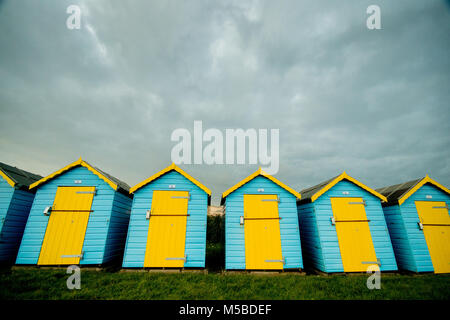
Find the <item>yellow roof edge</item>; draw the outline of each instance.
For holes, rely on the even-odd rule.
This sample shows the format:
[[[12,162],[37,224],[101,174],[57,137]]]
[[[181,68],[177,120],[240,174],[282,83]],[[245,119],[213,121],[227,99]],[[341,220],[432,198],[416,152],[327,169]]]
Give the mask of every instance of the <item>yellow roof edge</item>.
[[[133,193],[144,186],[161,176],[166,173],[170,171],[174,170],[182,175],[196,185],[210,196],[211,196],[211,192],[210,189],[205,186],[200,182],[191,176],[186,172],[179,167],[174,163],[172,162],[169,166],[160,171],[141,182],[135,185],[134,187],[130,188],[130,193]]]
[[[80,158],[79,162],[80,161],[81,161],[80,165],[87,168],[88,170],[92,172],[107,183],[109,185],[116,191],[117,191],[118,187],[118,185],[105,176],[90,165],[85,161]]]
[[[16,183],[5,173],[0,169],[0,176],[4,178],[11,187],[15,187],[15,185]]]
[[[260,168],[259,169],[233,186],[222,193],[222,199],[226,198],[227,196],[245,184],[252,180],[256,177],[260,175],[265,177],[281,187],[295,196],[297,197],[295,198],[301,199],[301,197],[300,193],[291,188],[272,176],[266,173]]]
[[[436,181],[431,178],[427,174],[424,178],[411,189],[404,195],[399,199],[398,200],[399,205],[403,204],[406,200],[426,183],[430,183],[447,193],[450,194],[450,190]]]
[[[365,185],[354,178],[350,176],[344,171],[338,176],[324,187],[314,194],[311,198],[311,202],[313,202],[339,182],[345,179],[355,184],[385,202],[387,202],[387,198],[373,189]]]
[[[56,177],[73,168],[77,166],[82,166],[86,168],[93,173],[110,185],[115,191],[119,187],[115,183],[99,172],[93,167],[85,161],[80,157],[79,159],[72,163],[66,166],[39,180],[35,182],[29,186],[29,189],[32,189]]]
[[[222,194],[222,199],[226,198],[226,197],[234,191],[241,187],[243,185],[255,178],[256,176],[260,175],[261,171],[261,168],[258,169],[258,170],[248,176],[231,187],[224,192]]]

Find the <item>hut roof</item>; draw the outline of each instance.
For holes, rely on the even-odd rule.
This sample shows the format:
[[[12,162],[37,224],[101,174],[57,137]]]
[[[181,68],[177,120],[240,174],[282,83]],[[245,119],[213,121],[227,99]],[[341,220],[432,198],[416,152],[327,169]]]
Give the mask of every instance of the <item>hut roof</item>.
[[[345,172],[339,175],[320,183],[316,185],[305,189],[299,192],[302,194],[302,198],[301,202],[313,202],[339,182],[345,179],[355,184],[370,193],[379,198],[383,201],[387,201],[386,197],[381,194],[373,189],[367,186],[355,179],[350,176]]]
[[[382,194],[387,198],[388,205],[401,204],[425,184],[428,183],[433,185],[450,195],[450,190],[432,179],[427,175],[425,177],[413,180],[398,184],[377,189],[377,193],[378,192]]]
[[[80,166],[84,167],[96,175],[110,185],[114,190],[118,191],[122,191],[128,193],[130,188],[126,183],[95,167],[80,158],[78,160],[55,172],[37,181],[30,185],[30,189],[34,188],[47,182],[68,171],[73,168]]]
[[[24,188],[28,189],[31,184],[42,178],[42,176],[35,174],[29,172],[6,164],[1,162],[0,163],[0,175],[13,187],[20,188]]]

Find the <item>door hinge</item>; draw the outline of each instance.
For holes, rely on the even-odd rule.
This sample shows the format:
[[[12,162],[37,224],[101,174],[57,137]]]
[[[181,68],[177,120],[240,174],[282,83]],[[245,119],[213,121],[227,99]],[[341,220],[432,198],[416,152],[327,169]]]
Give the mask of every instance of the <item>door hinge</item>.
[[[150,210],[146,210],[146,218],[147,220],[150,219],[151,213],[151,208]]]
[[[366,203],[366,202],[363,198],[362,202],[348,202],[348,204],[361,204],[365,206],[367,206]]]
[[[191,200],[191,196],[189,192],[188,195],[189,196],[171,196],[171,198],[176,199],[188,199],[188,201]]]
[[[187,260],[187,256],[183,257],[166,257],[166,260],[181,260],[186,262]]]
[[[72,255],[61,255],[61,258],[78,258],[83,259],[84,253],[83,251],[82,253],[77,255],[78,254]]]
[[[263,199],[260,201],[267,202],[275,202],[280,203],[280,198],[277,194],[277,199]]]
[[[330,218],[332,226],[333,225],[335,225],[336,221],[334,216]]]
[[[249,218],[245,218],[244,216],[240,216],[240,225],[243,225],[245,220],[282,220],[282,217],[265,217],[257,218],[259,217]]]
[[[418,222],[419,229],[422,230],[423,230],[423,226],[422,222]]]
[[[95,197],[97,190],[95,187],[94,191],[77,191],[76,194],[93,194]]]
[[[281,257],[283,258],[280,260],[272,259],[274,260],[270,259],[264,261],[269,263],[273,262],[282,262],[284,266],[285,263],[286,265],[286,261],[285,257]]]

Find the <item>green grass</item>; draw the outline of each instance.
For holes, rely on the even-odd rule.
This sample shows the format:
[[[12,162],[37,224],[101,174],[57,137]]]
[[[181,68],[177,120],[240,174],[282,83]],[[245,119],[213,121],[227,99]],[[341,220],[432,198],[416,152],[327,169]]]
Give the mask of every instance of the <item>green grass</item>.
[[[324,299],[450,299],[450,275],[411,275],[381,274],[381,290],[369,290],[366,286],[367,275],[338,275],[326,276],[291,274],[267,275],[244,274],[200,273],[178,273],[174,274],[139,272],[113,272],[81,270],[81,290],[67,290],[66,281],[69,275],[62,269],[17,268],[12,270],[8,269],[0,271],[0,299],[162,299]]]

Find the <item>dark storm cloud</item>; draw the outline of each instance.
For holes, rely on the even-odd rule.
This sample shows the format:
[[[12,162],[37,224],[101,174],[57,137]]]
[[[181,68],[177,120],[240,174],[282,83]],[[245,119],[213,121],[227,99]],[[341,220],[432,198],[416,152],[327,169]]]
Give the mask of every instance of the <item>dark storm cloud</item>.
[[[377,187],[423,176],[427,173],[445,185],[450,185],[449,84],[450,77],[449,6],[443,1],[240,1],[199,1],[0,1],[0,161],[8,163],[45,175],[82,156],[94,164],[133,185],[170,163],[171,133],[176,128],[193,129],[193,120],[203,120],[203,128],[280,128],[280,170],[276,177],[297,189],[315,184],[344,170],[371,186]],[[255,170],[256,166],[230,166],[184,165],[185,169],[212,189],[215,203],[224,190]],[[377,3],[381,8],[382,30],[369,31],[366,27],[366,7]],[[77,3],[82,9],[81,30],[66,29],[66,7]]]

